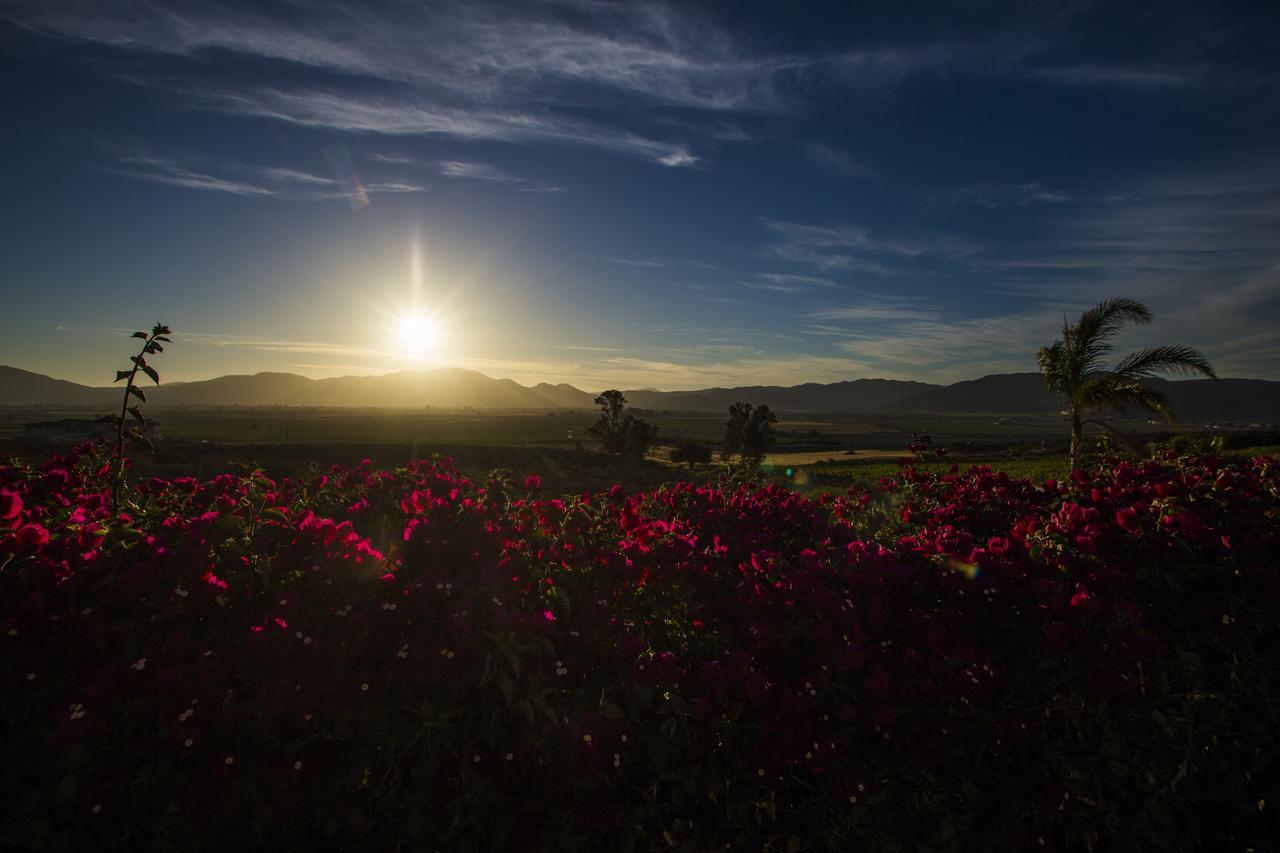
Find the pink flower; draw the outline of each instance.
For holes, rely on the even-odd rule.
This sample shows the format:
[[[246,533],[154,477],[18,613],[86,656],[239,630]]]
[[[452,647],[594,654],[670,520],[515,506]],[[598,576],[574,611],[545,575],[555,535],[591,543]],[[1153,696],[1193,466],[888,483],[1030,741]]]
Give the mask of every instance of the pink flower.
[[[1124,507],[1116,511],[1115,516],[1116,524],[1129,533],[1134,534],[1139,533],[1139,516],[1137,511],[1131,507]]]
[[[7,527],[17,527],[24,507],[23,500],[18,493],[6,489],[0,491],[0,524]]]

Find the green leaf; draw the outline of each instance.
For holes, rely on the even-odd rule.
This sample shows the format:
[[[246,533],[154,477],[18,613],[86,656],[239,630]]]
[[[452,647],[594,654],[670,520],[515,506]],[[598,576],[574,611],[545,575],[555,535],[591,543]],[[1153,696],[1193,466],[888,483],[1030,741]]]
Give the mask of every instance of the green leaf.
[[[517,678],[520,677],[522,669],[520,659],[514,652],[509,649],[504,649],[503,654],[509,665],[513,673]]]
[[[273,507],[262,511],[261,518],[278,522],[286,525],[290,523],[288,516],[282,510]]]
[[[125,432],[126,437],[132,441],[143,445],[149,449],[154,449],[154,446],[151,441],[144,436],[135,428],[132,428]]]
[[[171,342],[170,338],[163,336],[156,336],[153,340],[164,342]]]
[[[118,382],[120,380],[129,378],[132,375],[133,371],[125,370],[118,370],[116,378],[114,381]]]
[[[132,333],[131,337],[136,338],[144,339],[144,340],[148,338],[147,333],[139,331]]]
[[[545,697],[540,696],[535,698],[535,703],[538,709],[542,711],[553,725],[560,725],[560,718],[555,709],[547,701]]]
[[[154,354],[163,352],[163,347],[154,342],[149,342],[144,349],[147,353]]]
[[[145,419],[140,409],[136,406],[128,407],[128,412],[137,420],[140,422],[145,422]]]
[[[506,703],[509,708],[512,704],[514,698],[515,686],[512,680],[505,672],[499,671],[496,676],[496,681]]]
[[[128,393],[136,397],[142,402],[146,402],[146,397],[143,391],[136,386],[130,385],[128,388]]]
[[[140,365],[142,369],[153,381],[157,386],[159,383],[159,374],[155,369],[147,365]]]

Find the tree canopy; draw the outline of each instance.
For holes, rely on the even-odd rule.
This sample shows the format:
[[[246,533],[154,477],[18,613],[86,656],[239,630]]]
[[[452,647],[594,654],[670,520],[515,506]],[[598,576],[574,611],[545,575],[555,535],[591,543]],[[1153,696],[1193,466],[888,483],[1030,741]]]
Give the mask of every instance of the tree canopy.
[[[626,412],[626,397],[619,390],[607,390],[593,400],[601,408],[601,417],[587,430],[588,434],[600,440],[605,451],[635,462],[642,460],[647,450],[656,440],[659,428]]]
[[[1207,360],[1198,350],[1183,346],[1162,346],[1145,348],[1128,354],[1112,368],[1104,364],[1113,349],[1111,339],[1125,323],[1146,324],[1153,318],[1149,308],[1136,300],[1119,297],[1106,300],[1083,313],[1075,324],[1068,325],[1064,319],[1061,338],[1038,352],[1038,364],[1047,387],[1063,396],[1071,422],[1071,464],[1073,470],[1079,467],[1084,424],[1094,423],[1118,435],[1118,431],[1103,421],[1084,417],[1090,411],[1105,410],[1121,413],[1135,409],[1150,411],[1173,423],[1174,415],[1167,398],[1144,383],[1160,373],[1201,374],[1215,379],[1217,375]]]
[[[758,463],[776,442],[776,432],[772,426],[777,423],[777,417],[766,404],[754,408],[751,403],[739,402],[729,406],[729,419],[726,423],[723,444],[723,453],[726,459],[737,454],[745,461]]]

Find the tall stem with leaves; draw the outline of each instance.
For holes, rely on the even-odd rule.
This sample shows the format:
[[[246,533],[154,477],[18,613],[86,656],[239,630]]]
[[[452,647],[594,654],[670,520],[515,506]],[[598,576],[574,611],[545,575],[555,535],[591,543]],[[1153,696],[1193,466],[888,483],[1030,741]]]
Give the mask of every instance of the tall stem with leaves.
[[[116,382],[126,380],[120,414],[104,418],[115,423],[117,432],[115,453],[112,468],[112,509],[118,509],[120,492],[123,482],[125,440],[150,446],[150,442],[143,434],[140,427],[146,422],[138,403],[131,405],[131,397],[146,403],[146,395],[136,384],[137,374],[141,370],[158,386],[159,374],[146,360],[146,356],[164,352],[161,343],[169,343],[171,331],[168,326],[157,323],[150,333],[140,331],[132,333],[132,337],[144,340],[138,355],[130,357],[133,364],[131,369],[117,371]],[[130,416],[138,423],[134,426],[126,420]]]

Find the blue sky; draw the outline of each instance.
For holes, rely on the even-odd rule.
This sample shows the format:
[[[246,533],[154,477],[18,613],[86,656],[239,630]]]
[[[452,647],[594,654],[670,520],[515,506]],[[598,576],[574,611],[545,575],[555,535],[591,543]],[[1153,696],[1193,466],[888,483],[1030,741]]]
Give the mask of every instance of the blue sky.
[[[1223,375],[1280,379],[1280,63],[1274,48],[1280,5],[1272,3],[990,3],[817,4],[540,2],[199,2],[0,0],[2,289],[0,362],[92,384],[106,384],[130,347],[120,333],[161,320],[178,330],[159,365],[168,380],[277,369],[316,377],[452,364],[523,382],[568,381],[583,387],[694,387],[886,377],[945,382],[1035,368],[1035,349],[1055,338],[1062,321],[1106,296],[1129,295],[1152,306],[1155,324],[1126,332],[1121,347],[1173,342],[1199,346]],[[407,351],[395,334],[401,316],[428,314],[441,330],[438,346],[424,358]]]

